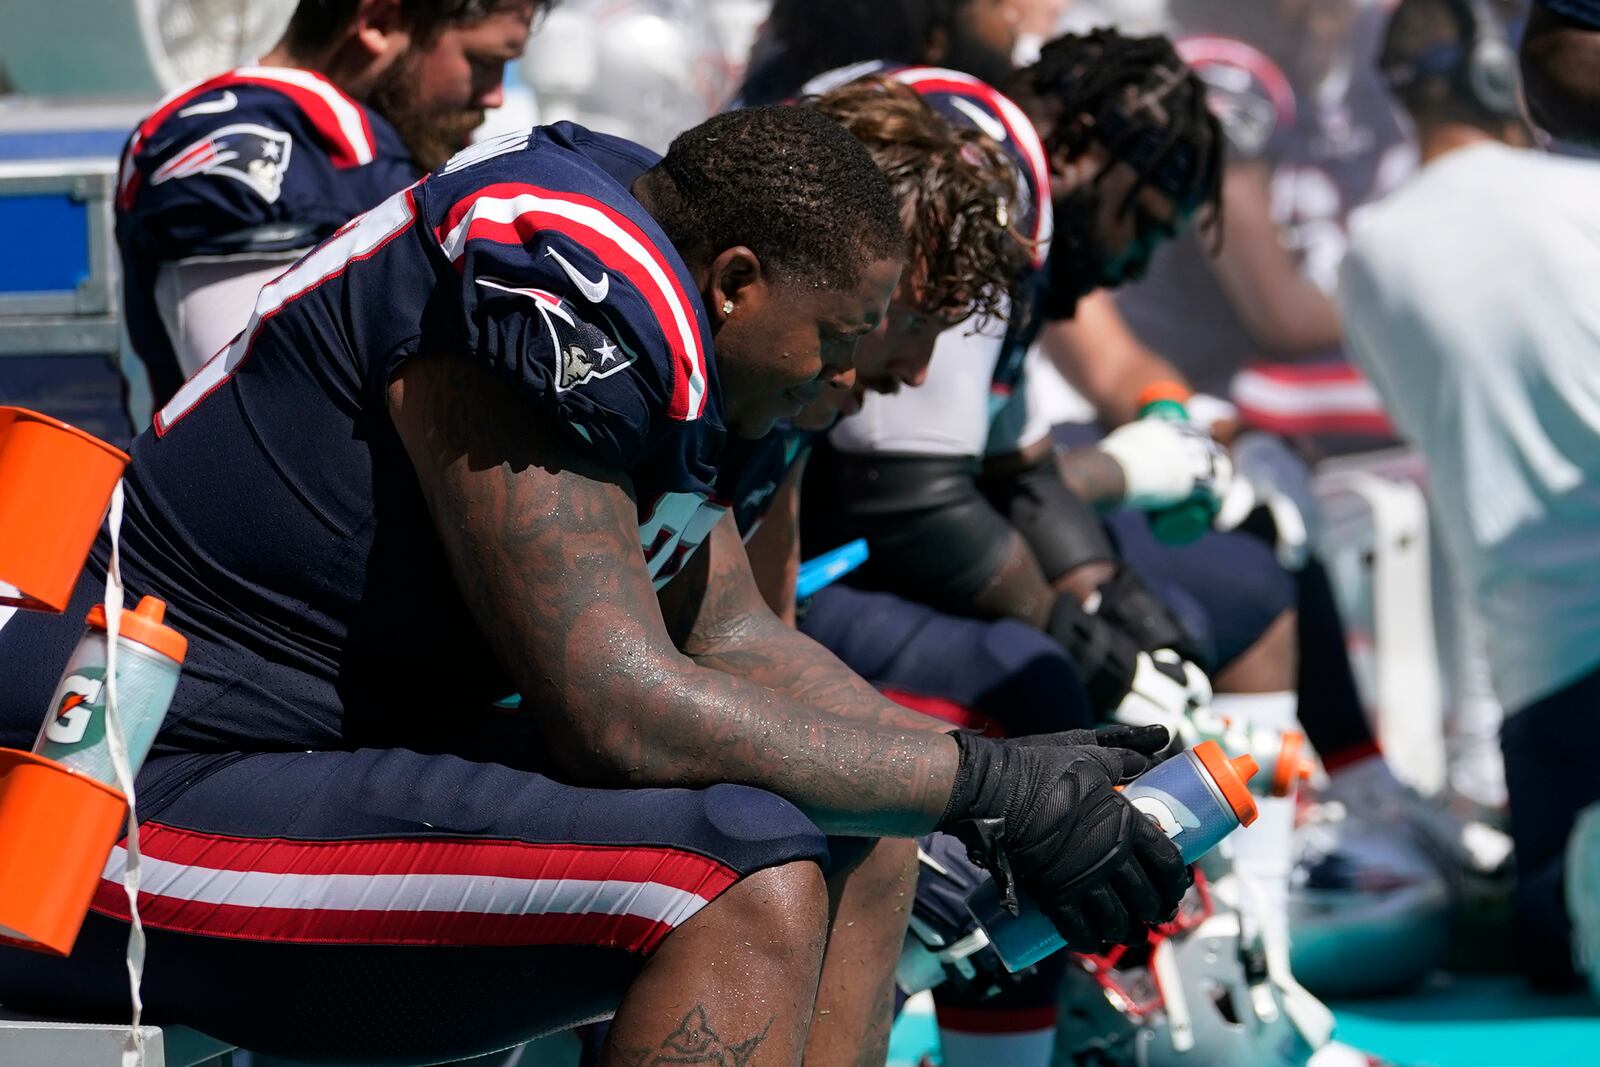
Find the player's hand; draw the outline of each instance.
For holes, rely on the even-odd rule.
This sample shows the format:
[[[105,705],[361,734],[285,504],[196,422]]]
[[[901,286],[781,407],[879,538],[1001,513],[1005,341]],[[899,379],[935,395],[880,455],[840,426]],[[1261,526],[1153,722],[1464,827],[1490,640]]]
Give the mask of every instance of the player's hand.
[[[1123,470],[1126,487],[1124,506],[1140,510],[1158,510],[1198,498],[1208,501],[1214,510],[1226,495],[1233,477],[1233,462],[1227,451],[1213,439],[1205,426],[1197,422],[1144,418],[1118,427],[1096,446],[1115,460]]]
[[[1170,919],[1191,879],[1177,847],[1113,788],[1125,775],[1125,753],[1141,755],[1134,750],[1058,742],[1061,735],[1003,741],[957,732],[961,755],[954,789],[938,829],[960,837],[974,861],[991,871],[1006,902],[1014,906],[1019,885],[1039,906],[1075,951],[1103,951],[1114,944],[1141,942],[1149,926]],[[1146,746],[1158,739],[1154,733],[1138,735]]]
[[[1292,497],[1271,485],[1241,475],[1236,476],[1213,522],[1214,528],[1223,532],[1241,529],[1261,537],[1272,545],[1279,564],[1288,570],[1297,572],[1304,568],[1309,556],[1309,537],[1304,517]]]
[[[1122,783],[1137,777],[1159,761],[1157,757],[1168,748],[1174,736],[1164,724],[1125,724],[1121,722],[1098,726],[1092,729],[1078,729],[1046,734],[1027,735],[1013,739],[1018,744],[1024,746],[1092,745],[1117,750],[1122,762]]]
[[[1170,648],[1139,654],[1131,688],[1112,715],[1117,722],[1131,726],[1161,725],[1175,736],[1184,730],[1187,717],[1210,704],[1212,692],[1208,677],[1200,668]]]

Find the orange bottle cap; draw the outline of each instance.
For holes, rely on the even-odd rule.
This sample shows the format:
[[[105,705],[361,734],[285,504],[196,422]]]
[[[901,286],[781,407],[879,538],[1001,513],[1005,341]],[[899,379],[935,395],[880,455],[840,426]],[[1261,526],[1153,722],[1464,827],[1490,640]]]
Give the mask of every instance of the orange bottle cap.
[[[1168,380],[1161,380],[1146,385],[1137,396],[1136,407],[1141,409],[1150,404],[1162,401],[1170,401],[1182,404],[1187,403],[1192,395],[1192,391],[1182,384]]]
[[[1271,783],[1271,795],[1275,797],[1287,797],[1299,783],[1310,777],[1311,767],[1304,754],[1305,742],[1304,735],[1297,731],[1287,731],[1282,738],[1281,747]]]
[[[1248,782],[1259,770],[1257,763],[1248,753],[1230,760],[1215,741],[1207,740],[1195,746],[1192,752],[1210,775],[1243,826],[1249,826],[1257,818],[1257,806],[1248,788]]]
[[[0,941],[62,956],[69,955],[103,873],[108,855],[125,828],[126,803],[119,791],[36,754],[0,748]]]
[[[119,617],[119,632],[124,636],[180,663],[185,659],[188,640],[179,632],[164,624],[165,602],[153,596],[144,596],[133,610],[124,610]],[[90,607],[87,617],[88,624],[100,630],[108,629],[104,604],[98,603]]]
[[[64,611],[106,513],[111,494],[129,459],[125,453],[70,425],[28,409],[0,406],[0,605],[12,605],[35,610]]]

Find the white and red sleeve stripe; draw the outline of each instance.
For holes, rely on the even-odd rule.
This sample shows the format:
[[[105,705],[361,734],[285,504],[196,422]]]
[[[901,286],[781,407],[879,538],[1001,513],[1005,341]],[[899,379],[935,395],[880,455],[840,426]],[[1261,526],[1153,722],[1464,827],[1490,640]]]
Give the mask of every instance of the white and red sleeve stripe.
[[[277,942],[456,946],[586,944],[649,953],[671,932],[737,881],[735,870],[698,854],[662,847],[544,844],[505,840],[426,838],[325,841],[239,838],[149,823],[141,828],[142,880],[139,902],[142,922],[155,928],[217,937]],[[92,906],[99,913],[126,920],[129,914],[121,880],[127,857],[120,843],[110,854]]]
[[[1377,391],[1356,368],[1346,363],[1303,365],[1265,364],[1248,367],[1236,375],[1229,392],[1245,425],[1282,434],[1350,434],[1391,437],[1394,432]]]
[[[483,187],[451,208],[435,235],[446,255],[459,265],[470,240],[487,240],[507,244],[529,244],[542,233],[559,233],[588,250],[610,271],[625,279],[650,308],[670,354],[673,378],[668,416],[679,421],[697,420],[704,412],[707,384],[706,360],[709,344],[702,336],[692,302],[667,256],[632,220],[598,200],[577,193],[551,190],[524,183],[497,183]]]
[[[370,258],[413,225],[416,215],[412,185],[347,224],[332,237],[263,287],[244,330],[195,372],[152,419],[156,434],[161,437],[203,400],[218,389],[247,362],[261,328],[291,302],[344,273],[350,265]]]
[[[1184,37],[1175,43],[1175,49],[1186,63],[1197,70],[1210,65],[1224,65],[1241,69],[1257,80],[1268,95],[1280,126],[1292,126],[1296,116],[1296,97],[1288,78],[1273,60],[1257,49],[1237,39],[1211,35]]]

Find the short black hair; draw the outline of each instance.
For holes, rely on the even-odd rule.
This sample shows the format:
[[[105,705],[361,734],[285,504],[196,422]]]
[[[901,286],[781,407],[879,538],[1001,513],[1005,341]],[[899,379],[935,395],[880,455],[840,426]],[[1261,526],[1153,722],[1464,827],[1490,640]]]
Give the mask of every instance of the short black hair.
[[[1472,45],[1468,0],[1403,0],[1395,7],[1386,26],[1377,64],[1392,94],[1416,121],[1455,121],[1487,128],[1499,128],[1509,120],[1507,115],[1493,113],[1475,98],[1462,75],[1456,73],[1465,69]],[[1484,0],[1485,14],[1499,21],[1502,34],[1508,25],[1526,14],[1526,5],[1512,0]]]
[[[360,0],[299,0],[285,32],[285,38],[291,50],[312,50],[329,43],[354,19]],[[478,22],[503,6],[510,6],[513,0],[401,0],[401,10],[416,39],[428,41],[448,26]],[[528,0],[538,12],[547,12],[557,0]]]
[[[816,75],[855,63],[883,61],[913,64],[922,62],[938,30],[954,33],[956,14],[969,0],[774,0],[763,40],[771,52],[753,56],[752,69],[740,96],[753,102],[775,102],[791,95]]]
[[[676,249],[691,263],[740,245],[750,248],[769,272],[782,277],[804,276],[823,288],[838,290],[854,287],[870,262],[904,257],[905,237],[893,193],[865,147],[840,124],[810,108],[772,106],[737,110],[718,115],[676,137],[656,170],[670,179],[670,189],[656,198],[651,210]]]
[[[1126,161],[1139,174],[1124,203],[1126,209],[1145,185],[1154,185],[1188,208],[1208,208],[1207,224],[1215,225],[1221,213],[1220,193],[1225,144],[1219,121],[1209,109],[1204,85],[1164,36],[1126,36],[1113,29],[1099,29],[1084,35],[1068,34],[1046,43],[1036,63],[1018,72],[1007,87],[1035,121],[1049,155],[1076,159],[1098,141],[1114,160]]]

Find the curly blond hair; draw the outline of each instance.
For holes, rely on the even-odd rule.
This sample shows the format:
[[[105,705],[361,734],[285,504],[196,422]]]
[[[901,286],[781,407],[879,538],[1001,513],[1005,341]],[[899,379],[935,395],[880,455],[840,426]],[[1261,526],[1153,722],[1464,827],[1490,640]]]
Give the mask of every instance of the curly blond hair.
[[[907,282],[918,310],[952,325],[976,316],[986,320],[1001,320],[1028,254],[1023,237],[1013,229],[1017,190],[1015,171],[1004,151],[977,132],[948,123],[913,88],[887,77],[873,75],[803,101],[843,125],[863,144],[889,182],[897,200],[908,243]]]

